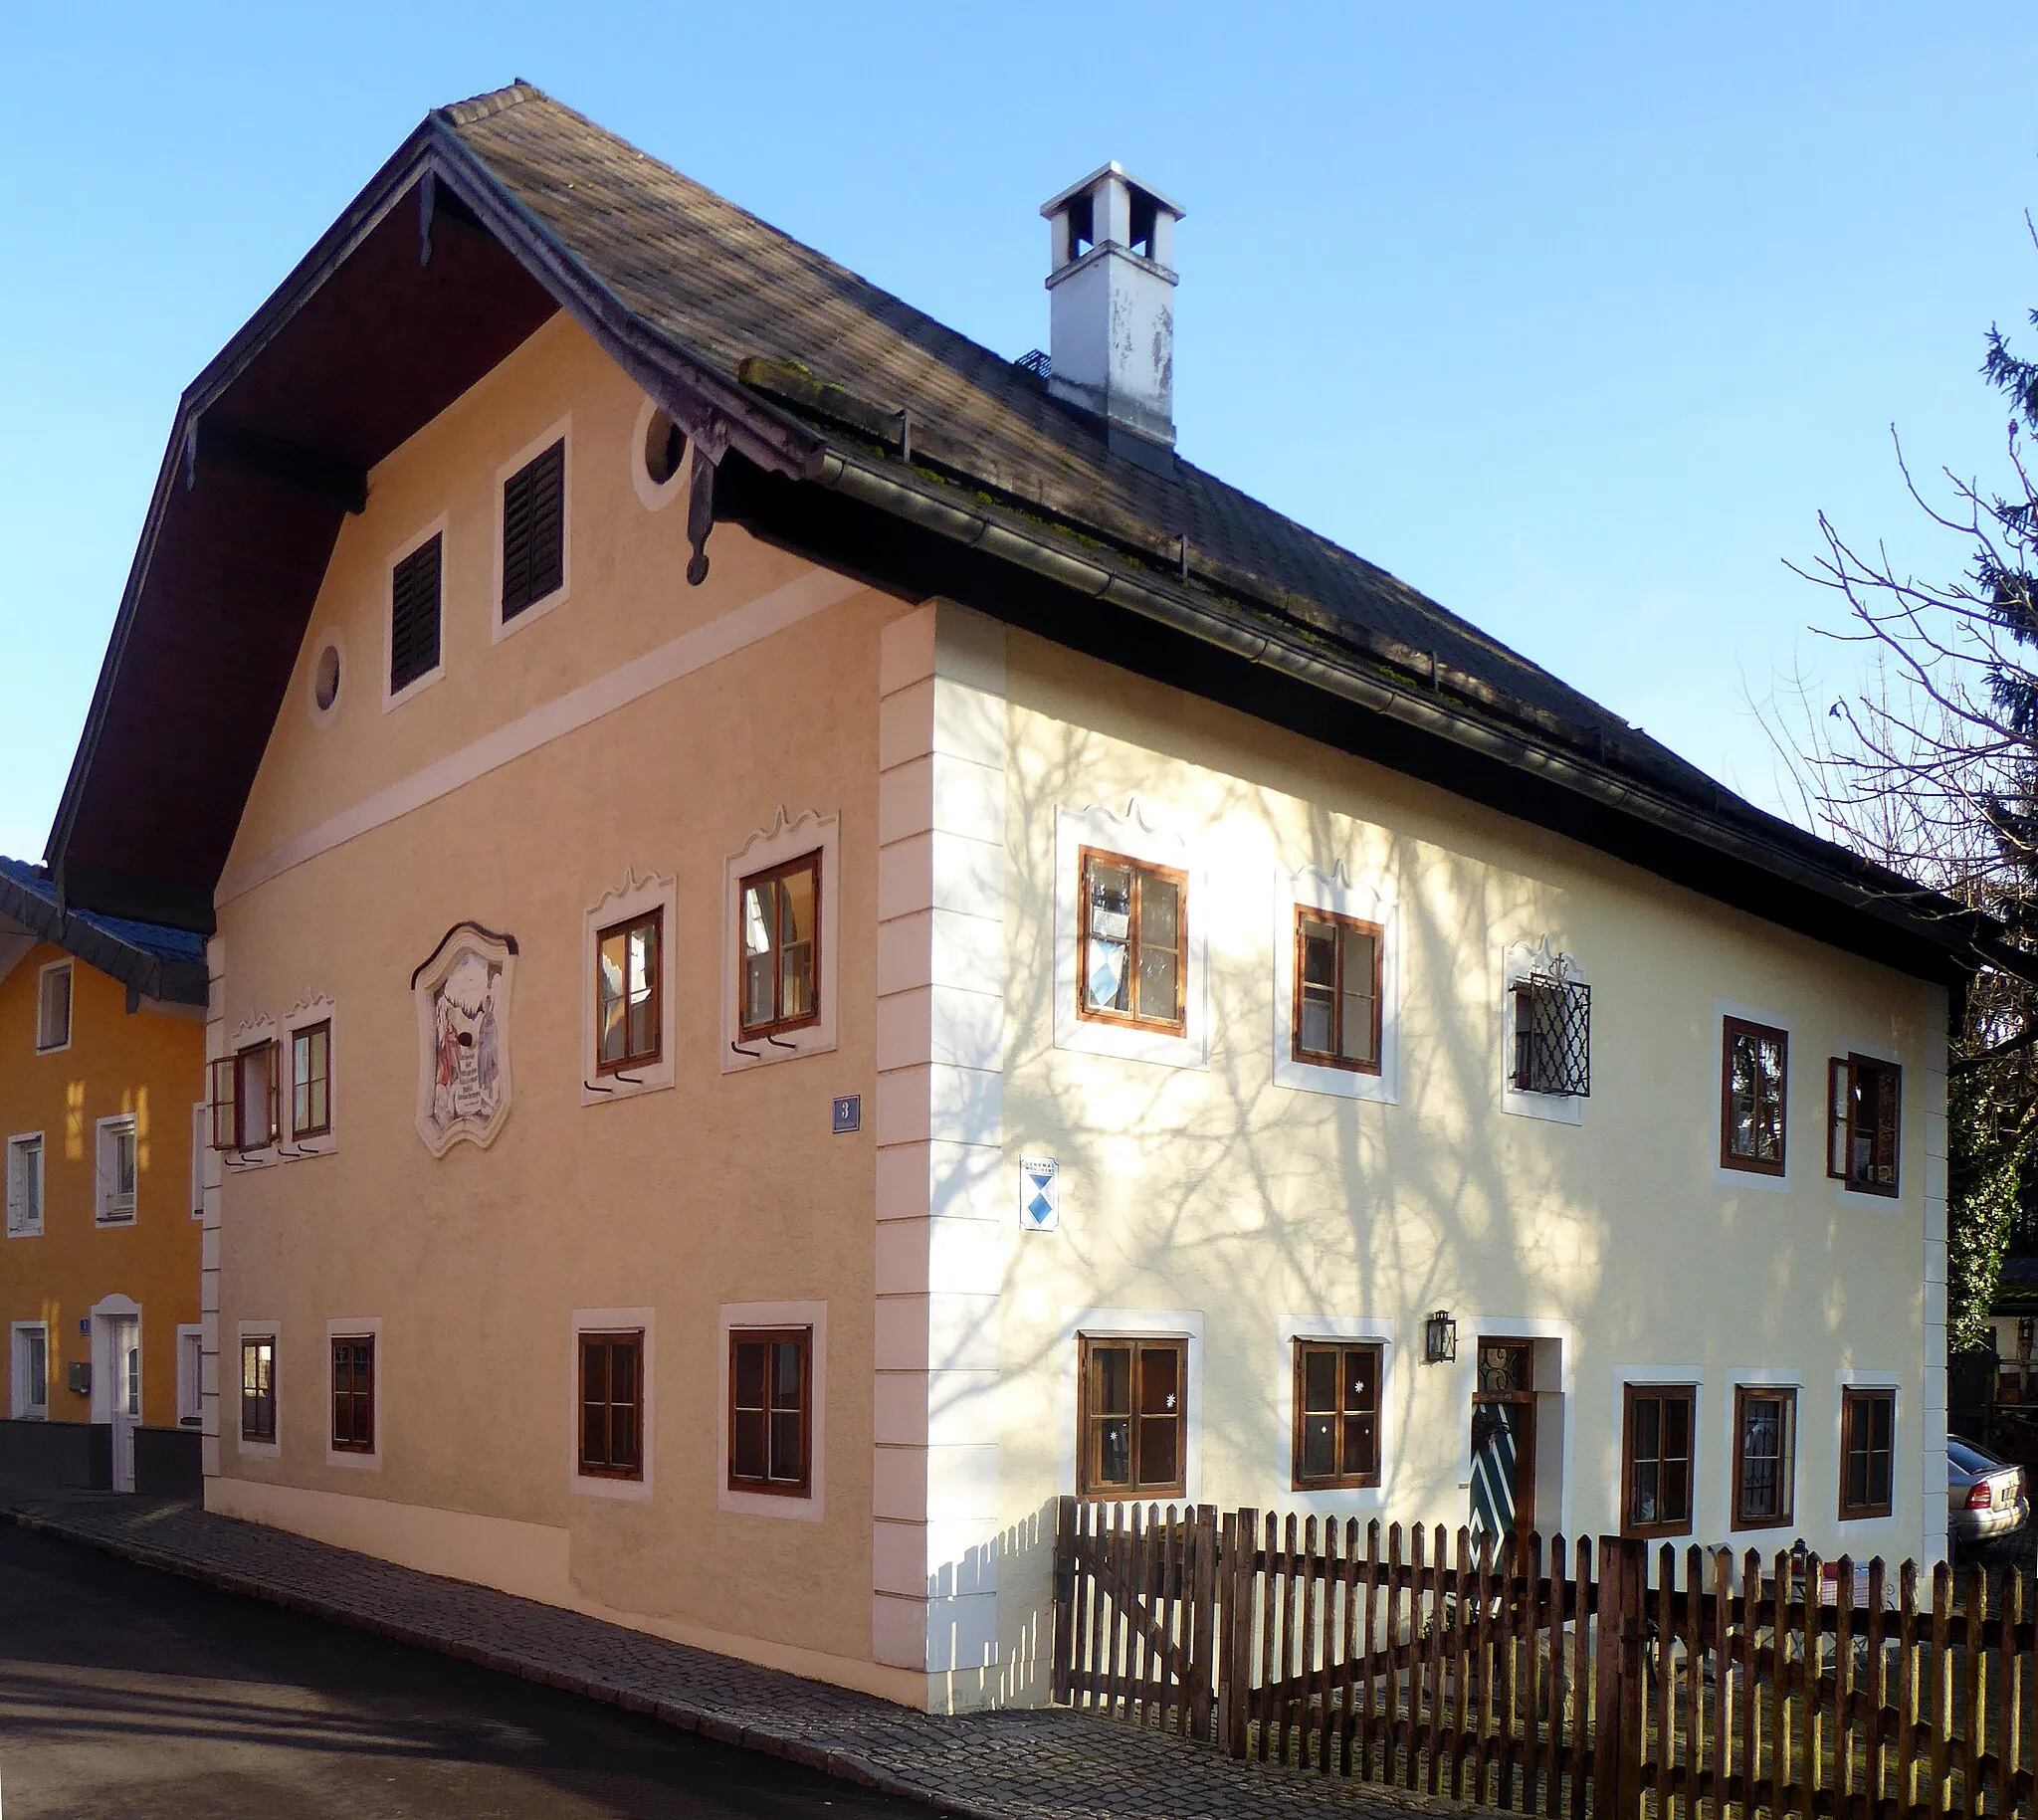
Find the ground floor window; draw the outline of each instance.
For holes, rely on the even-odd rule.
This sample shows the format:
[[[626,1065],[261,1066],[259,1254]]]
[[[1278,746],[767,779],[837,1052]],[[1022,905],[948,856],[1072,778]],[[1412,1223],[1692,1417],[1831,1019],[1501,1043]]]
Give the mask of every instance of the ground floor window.
[[[1735,1390],[1733,1512],[1734,1528],[1782,1526],[1792,1521],[1796,1390],[1742,1387]]]
[[[335,1451],[367,1454],[375,1452],[375,1338],[373,1334],[334,1336],[331,1340],[332,1405],[331,1446]]]
[[[730,1329],[729,1384],[730,1388],[728,1489],[807,1497],[811,1481],[812,1327],[774,1329]]]
[[[264,1444],[276,1442],[276,1341],[274,1335],[244,1336],[242,1342],[241,1435],[244,1440]]]
[[[178,1326],[176,1363],[177,1413],[180,1426],[197,1427],[202,1419],[202,1349],[203,1330],[200,1326],[187,1324]]]
[[[1888,1517],[1893,1509],[1894,1410],[1896,1393],[1893,1389],[1848,1389],[1843,1392],[1842,1417],[1842,1473],[1838,1515],[1841,1520]]]
[[[643,1330],[582,1332],[579,1336],[579,1423],[578,1470],[584,1476],[639,1481],[643,1475]]]
[[[1623,1533],[1650,1537],[1689,1534],[1692,1528],[1696,1387],[1691,1385],[1628,1385],[1625,1392]]]
[[[1295,1345],[1295,1416],[1293,1483],[1295,1489],[1329,1489],[1378,1486],[1380,1479],[1379,1442],[1379,1403],[1382,1349],[1380,1344],[1298,1340]]]
[[[1080,1340],[1079,1489],[1086,1496],[1103,1498],[1185,1497],[1186,1338],[1123,1338],[1083,1335]]]
[[[48,1329],[47,1324],[23,1322],[12,1327],[10,1412],[15,1419],[39,1420],[48,1415]]]

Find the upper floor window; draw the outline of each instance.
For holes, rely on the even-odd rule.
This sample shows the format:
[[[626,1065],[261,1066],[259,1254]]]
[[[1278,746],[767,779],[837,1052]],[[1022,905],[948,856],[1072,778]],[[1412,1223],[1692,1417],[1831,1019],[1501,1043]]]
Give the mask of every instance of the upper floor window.
[[[441,661],[441,620],[443,532],[435,531],[414,549],[396,561],[391,570],[389,638],[389,698],[393,699],[439,670]]]
[[[270,1148],[281,1139],[281,1045],[272,1039],[248,1045],[232,1056],[219,1058],[210,1064],[210,1096],[213,1148],[245,1153]]]
[[[1842,1181],[1849,1190],[1896,1196],[1899,1191],[1899,1153],[1901,1070],[1897,1065],[1858,1055],[1829,1061],[1829,1175]]]
[[[819,1016],[821,853],[816,851],[741,880],[739,889],[741,959],[739,1032],[746,1039],[815,1024]]]
[[[73,964],[67,960],[45,965],[38,977],[36,1046],[40,1054],[68,1048],[72,1038],[73,996]]]
[[[1888,1517],[1893,1511],[1894,1413],[1896,1394],[1893,1389],[1844,1389],[1842,1400],[1841,1481],[1838,1515],[1841,1520]]]
[[[811,1481],[812,1387],[812,1328],[802,1327],[773,1330],[730,1328],[728,1489],[802,1497],[809,1496]]]
[[[1625,1388],[1623,1533],[1648,1537],[1687,1534],[1692,1530],[1696,1387],[1691,1385],[1630,1385]]]
[[[505,625],[563,586],[566,465],[566,443],[562,437],[507,479],[503,489],[501,619]]]
[[[644,915],[598,930],[596,945],[595,1015],[596,1070],[605,1075],[658,1062],[662,1051],[661,992],[663,906]]]
[[[1784,1526],[1792,1522],[1796,1390],[1744,1387],[1735,1388],[1735,1439],[1732,1523],[1735,1528]]]
[[[97,1129],[97,1221],[107,1224],[131,1222],[135,1218],[138,1165],[138,1139],[135,1116],[130,1113],[100,1119]]]
[[[292,1058],[291,1134],[294,1140],[328,1134],[331,1129],[330,1092],[331,1026],[329,1019],[294,1029],[290,1034]]]
[[[1079,1344],[1079,1491],[1084,1496],[1100,1498],[1184,1497],[1187,1339],[1183,1338],[1112,1338],[1083,1335]]]
[[[1721,1166],[1725,1168],[1781,1176],[1785,1171],[1787,1035],[1784,1031],[1730,1016],[1723,1019]]]
[[[1080,853],[1079,1017],[1115,1021],[1177,1036],[1185,1032],[1186,918],[1186,876],[1183,872],[1085,847]]]
[[[1295,934],[1296,951],[1293,1052],[1296,1060],[1371,1073],[1379,1072],[1382,992],[1382,931],[1379,925],[1314,909],[1297,908]]]
[[[1293,1482],[1296,1490],[1378,1486],[1380,1481],[1379,1416],[1382,1348],[1379,1344],[1297,1340],[1295,1347],[1295,1420]]]
[[[1590,1094],[1590,986],[1559,971],[1528,973],[1513,984],[1513,1052],[1511,1060],[1511,1084],[1516,1092],[1582,1099]]]
[[[9,1236],[32,1236],[44,1230],[44,1140],[41,1132],[21,1134],[8,1138],[6,1148],[6,1231]]]

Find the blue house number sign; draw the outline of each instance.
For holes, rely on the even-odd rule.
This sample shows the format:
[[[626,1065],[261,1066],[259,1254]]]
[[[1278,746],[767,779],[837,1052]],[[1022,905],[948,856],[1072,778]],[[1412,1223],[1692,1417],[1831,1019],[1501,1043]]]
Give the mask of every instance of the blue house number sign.
[[[1059,1224],[1059,1161],[1054,1157],[1022,1156],[1020,1163],[1020,1217],[1022,1229],[1037,1232],[1054,1231]]]

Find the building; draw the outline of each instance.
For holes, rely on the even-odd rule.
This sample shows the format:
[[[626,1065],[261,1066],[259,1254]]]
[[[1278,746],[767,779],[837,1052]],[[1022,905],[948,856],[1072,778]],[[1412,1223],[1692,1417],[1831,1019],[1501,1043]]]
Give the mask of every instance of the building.
[[[0,1484],[28,1493],[72,1486],[192,1495],[199,1489],[201,1225],[207,1134],[197,1127],[202,1093],[207,983],[203,937],[175,928],[59,908],[53,883],[41,869],[0,858],[0,1138],[5,1144],[5,1238],[0,1244],[0,1314],[8,1332],[8,1408],[0,1432]]]
[[[210,1095],[222,1168],[206,1202],[207,1506],[920,1705],[1040,1699],[1052,1507],[1067,1492],[1442,1522],[1933,1556],[1944,1548],[1944,1056],[1949,1002],[1999,950],[1988,924],[1755,809],[1462,619],[1174,455],[1174,204],[1109,165],[1049,203],[1051,350],[1013,362],[971,343],[521,85],[432,114],[185,396],[50,852],[71,901],[211,932]]]

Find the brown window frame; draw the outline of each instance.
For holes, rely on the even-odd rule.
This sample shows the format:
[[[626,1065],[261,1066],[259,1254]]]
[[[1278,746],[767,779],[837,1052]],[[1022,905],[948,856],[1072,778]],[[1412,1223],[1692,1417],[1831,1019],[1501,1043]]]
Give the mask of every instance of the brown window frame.
[[[376,1414],[375,1393],[377,1337],[374,1333],[334,1334],[329,1337],[331,1403],[329,1445],[334,1452],[373,1455],[376,1451]],[[342,1387],[342,1370],[347,1376]]]
[[[1175,1335],[1079,1335],[1078,1486],[1080,1495],[1098,1501],[1128,1502],[1185,1498],[1188,1439],[1188,1337]],[[1141,1360],[1148,1352],[1170,1351],[1175,1357],[1176,1409],[1170,1414],[1143,1415],[1137,1408]],[[1143,1479],[1140,1474],[1141,1428],[1143,1420],[1171,1419],[1175,1425],[1175,1473],[1166,1480]],[[1095,1373],[1092,1366],[1101,1352],[1127,1350],[1127,1411],[1099,1411],[1094,1406]],[[1103,1481],[1101,1451],[1104,1423],[1121,1419],[1126,1422],[1129,1481],[1121,1485]]]
[[[1622,1470],[1620,1514],[1623,1537],[1649,1539],[1687,1535],[1693,1533],[1697,1486],[1698,1445],[1697,1416],[1698,1385],[1690,1383],[1628,1383],[1623,1386]],[[1641,1522],[1634,1518],[1636,1407],[1639,1400],[1681,1401],[1686,1405],[1685,1506],[1683,1516]],[[1659,1415],[1659,1452],[1654,1458],[1660,1475],[1663,1462],[1680,1457],[1661,1453],[1662,1422]]]
[[[1371,1488],[1381,1484],[1380,1420],[1384,1345],[1378,1341],[1311,1338],[1297,1338],[1294,1343],[1294,1375],[1291,1489],[1299,1491]],[[1332,1417],[1334,1454],[1340,1463],[1348,1459],[1348,1423],[1361,1420],[1370,1421],[1370,1464],[1352,1472],[1340,1467],[1327,1475],[1312,1474],[1305,1467],[1305,1428],[1310,1415],[1326,1414]],[[1328,1354],[1336,1361],[1336,1409],[1313,1412],[1307,1408],[1307,1367],[1311,1354]],[[1346,1407],[1346,1391],[1351,1376],[1344,1359],[1351,1353],[1363,1353],[1371,1359],[1367,1379],[1371,1386],[1373,1402],[1369,1410]]]
[[[1733,1442],[1731,1527],[1735,1530],[1779,1528],[1794,1522],[1794,1485],[1798,1390],[1791,1386],[1737,1385],[1734,1392]],[[1750,1403],[1772,1400],[1783,1405],[1782,1430],[1777,1464],[1780,1508],[1774,1516],[1750,1515],[1745,1508],[1746,1431]]]
[[[1829,1059],[1828,1088],[1827,1175],[1851,1191],[1896,1198],[1901,1194],[1902,1066],[1852,1052],[1846,1057]],[[1860,1125],[1857,1114],[1862,1075],[1866,1074],[1890,1081],[1890,1105],[1887,1124],[1878,1116],[1876,1129],[1871,1135],[1870,1172],[1887,1167],[1889,1180],[1859,1179],[1853,1172],[1853,1161]],[[1888,1143],[1887,1165],[1876,1154],[1877,1146],[1886,1134]],[[1843,1158],[1841,1167],[1834,1167],[1836,1149]]]
[[[1300,905],[1295,913],[1293,962],[1292,1059],[1298,1062],[1379,1077],[1383,1026],[1384,928],[1376,922]],[[1332,1050],[1327,1052],[1307,1048],[1304,1038],[1306,923],[1327,923],[1334,931],[1335,976],[1332,988]],[[1342,1056],[1344,1024],[1345,933],[1361,933],[1372,941],[1370,1004],[1369,1060]]]
[[[645,1330],[641,1328],[587,1329],[577,1331],[575,1346],[576,1394],[575,1458],[577,1474],[582,1477],[641,1483],[644,1477],[646,1453],[646,1425]],[[634,1359],[633,1395],[624,1399],[615,1395],[614,1357],[620,1350]],[[619,1450],[616,1444],[616,1411],[629,1410],[634,1432],[634,1450]],[[603,1352],[604,1389],[600,1398],[589,1396],[590,1351]],[[590,1410],[601,1410],[602,1445],[598,1450],[588,1447]]]
[[[663,1005],[664,989],[663,922],[664,909],[663,904],[596,931],[594,950],[594,1053],[596,1078],[661,1066],[663,1059]],[[629,1023],[628,935],[646,924],[652,928],[650,983],[651,1047],[638,1053],[627,1051]],[[602,947],[611,937],[625,936],[626,971],[620,1000],[626,1053],[620,1059],[604,1060],[601,1055],[605,993],[601,969]]]
[[[810,1498],[813,1472],[814,1330],[810,1325],[775,1327],[732,1327],[728,1329],[726,1439],[726,1484],[729,1491],[790,1498]],[[799,1473],[796,1477],[773,1475],[771,1453],[774,1418],[791,1412],[774,1400],[771,1349],[785,1343],[799,1347],[800,1373],[798,1396]],[[738,1421],[747,1414],[764,1417],[764,1473],[760,1476],[738,1473]],[[755,1408],[739,1405],[739,1353],[745,1345],[764,1348],[764,1402]]]
[[[1075,988],[1079,1020],[1175,1036],[1186,1035],[1189,953],[1188,873],[1106,849],[1082,846],[1077,857],[1078,932]],[[1140,897],[1142,879],[1151,878],[1171,884],[1177,893],[1175,992],[1175,1013],[1169,1018],[1152,1017],[1137,1010],[1121,1011],[1092,1006],[1088,992],[1093,895],[1088,880],[1093,861],[1125,869],[1131,876],[1125,947],[1125,978],[1130,982],[1134,1006],[1138,1003]]]
[[[1722,1024],[1722,1049],[1720,1109],[1720,1162],[1721,1168],[1781,1178],[1786,1172],[1788,1116],[1788,1032],[1734,1016],[1724,1016]],[[1742,1155],[1733,1150],[1733,1056],[1736,1039],[1752,1040],[1758,1057],[1761,1045],[1773,1041],[1779,1052],[1776,1098],[1777,1154],[1773,1163],[1757,1155]],[[1758,1080],[1756,1108],[1759,1112],[1760,1093]]]
[[[290,1033],[291,1067],[291,1134],[293,1142],[309,1137],[328,1135],[331,1130],[331,1020],[325,1019],[293,1029]],[[316,1037],[322,1038],[322,1069],[316,1078],[321,1091],[322,1115],[317,1121],[299,1123],[298,1112],[300,1092],[305,1083],[298,1070],[299,1045]]]
[[[281,1140],[281,1045],[275,1038],[249,1045],[210,1064],[213,1140],[214,1149],[244,1153],[275,1147]],[[249,1141],[245,1086],[250,1061],[267,1053],[266,1117],[261,1141]],[[231,1114],[231,1133],[222,1129],[228,1121],[226,1114]]]
[[[1838,1519],[1844,1521],[1888,1517],[1893,1514],[1896,1459],[1896,1390],[1892,1387],[1843,1387],[1842,1394]],[[1849,1497],[1853,1458],[1856,1452],[1856,1425],[1867,1411],[1879,1405],[1888,1409],[1888,1445],[1882,1450],[1885,1462],[1882,1499],[1855,1504]],[[1871,1429],[1867,1445],[1861,1450],[1872,1465],[1876,1452]]]
[[[823,850],[818,849],[740,879],[737,886],[736,970],[736,1022],[740,1039],[757,1039],[814,1026],[821,1021],[822,989]],[[794,1016],[778,1016],[754,1024],[746,1021],[748,1000],[746,970],[748,954],[743,945],[743,907],[750,889],[805,871],[812,872],[813,882],[809,1012]],[[783,947],[775,924],[770,933],[770,952],[773,958],[773,1007],[784,1003]]]
[[[244,1441],[273,1446],[277,1442],[276,1335],[244,1335],[241,1340],[242,1367],[240,1401],[240,1437]],[[266,1353],[268,1366],[267,1381],[264,1386],[258,1369],[257,1375],[258,1390],[251,1392],[248,1387],[250,1355],[259,1357]],[[253,1427],[250,1423],[251,1410],[258,1412],[267,1409],[266,1431],[259,1420]]]

